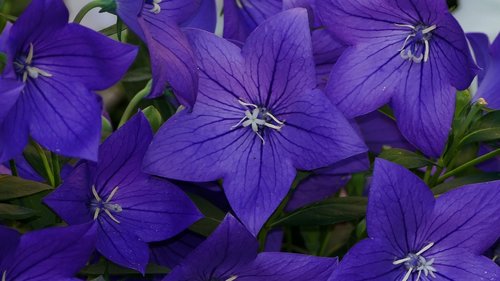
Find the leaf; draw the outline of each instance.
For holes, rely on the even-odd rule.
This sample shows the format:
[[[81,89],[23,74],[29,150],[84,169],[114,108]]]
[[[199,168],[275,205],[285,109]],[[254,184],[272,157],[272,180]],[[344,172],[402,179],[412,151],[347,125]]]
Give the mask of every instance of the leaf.
[[[138,82],[150,80],[152,77],[151,71],[149,67],[140,67],[132,70],[127,73],[122,80],[124,82]]]
[[[432,187],[432,191],[435,195],[442,194],[456,188],[466,185],[476,183],[487,182],[489,181],[500,180],[500,173],[493,172],[495,173],[483,173],[471,175],[453,179],[438,185],[433,188]]]
[[[393,148],[382,151],[379,157],[385,159],[403,166],[409,169],[416,168],[424,167],[430,165],[434,165],[434,163],[430,160],[421,155],[415,153],[404,149]]]
[[[51,190],[52,188],[51,186],[41,183],[35,181],[27,180],[18,177],[7,175],[0,175],[0,201],[4,201],[12,199],[19,198],[31,195],[47,190]]]
[[[495,127],[491,128],[488,128],[480,129],[468,134],[460,141],[459,146],[463,146],[463,145],[472,143],[490,141],[495,140],[499,140],[500,138],[500,127]]]
[[[363,197],[336,197],[304,207],[284,216],[273,223],[273,226],[290,225],[298,225],[302,226],[311,225],[328,225],[343,222],[359,220],[366,215],[367,198]]]
[[[23,207],[16,205],[0,203],[0,219],[16,220],[25,219],[35,216],[37,214],[34,210]]]
[[[160,127],[163,123],[163,119],[159,111],[153,106],[148,106],[147,108],[143,110],[143,112],[145,116],[148,120],[154,132],[156,132]]]
[[[113,133],[113,128],[111,122],[106,117],[102,116],[101,119],[102,126],[101,133],[101,142],[102,142]]]
[[[107,274],[114,275],[122,275],[141,274],[134,270],[122,267],[118,265],[111,263],[106,264],[106,262],[99,262],[99,263],[87,266],[80,271],[80,274],[85,275],[103,275]],[[166,267],[154,264],[148,264],[146,270],[146,274],[166,274],[170,272],[170,269]]]

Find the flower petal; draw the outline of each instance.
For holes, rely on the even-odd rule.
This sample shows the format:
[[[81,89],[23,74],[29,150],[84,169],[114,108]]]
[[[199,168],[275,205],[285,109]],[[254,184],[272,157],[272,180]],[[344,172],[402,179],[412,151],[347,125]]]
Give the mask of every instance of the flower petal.
[[[24,87],[23,83],[17,80],[13,79],[8,79],[0,78],[1,83],[0,84],[0,121],[1,123],[15,105],[16,102],[20,96],[21,92]]]
[[[490,49],[490,44],[489,39],[487,35],[483,33],[467,33],[466,36],[471,46],[474,53],[474,56],[476,63],[480,69],[478,73],[478,81],[480,85],[482,81],[487,72],[491,60]]]
[[[32,116],[30,126],[30,132],[34,139],[46,148],[59,154],[92,160],[96,160],[98,147],[100,139],[101,115],[101,107],[100,100],[98,96],[88,91],[83,85],[76,83],[67,83],[55,77],[40,77],[35,80],[28,83],[23,93],[26,97],[26,102],[30,108]]]
[[[429,61],[421,64],[411,63],[408,72],[399,80],[398,94],[393,97],[392,104],[399,128],[408,141],[427,155],[435,157],[440,156],[445,146],[451,126],[455,107],[455,94],[456,90],[449,84],[445,77],[446,74],[438,66],[438,58],[431,56]]]
[[[139,1],[119,0],[115,0],[116,4],[116,13],[120,18],[127,26],[129,28],[144,41],[144,34],[139,24],[138,19],[143,12],[143,8],[145,4],[145,1]]]
[[[242,52],[251,82],[258,91],[258,97],[252,97],[253,103],[269,109],[276,113],[278,107],[291,97],[298,96],[316,87],[316,81],[308,17],[306,9],[296,8],[281,13],[271,18],[255,29],[248,39],[242,50]]]
[[[174,21],[179,24],[183,23],[193,17],[200,7],[202,3],[202,0],[170,0],[166,1],[162,1],[158,4],[161,8],[161,13],[152,16],[159,17],[168,18]],[[151,11],[147,11],[148,8],[152,8],[151,5],[146,4],[144,8],[143,14],[150,12]]]
[[[479,87],[474,99],[481,97],[485,99],[488,104],[488,108],[500,109],[500,95],[498,94],[500,90],[500,81],[497,76],[500,74],[500,34],[492,44],[490,48],[491,60],[487,71]]]
[[[21,237],[20,233],[13,229],[4,226],[0,226],[0,239],[2,242],[0,245],[0,272],[4,270],[8,263],[13,261],[6,259],[15,252],[15,250],[19,243]]]
[[[150,244],[151,250],[151,261],[157,264],[166,266],[170,268],[173,268],[183,262],[186,257],[197,247],[205,240],[205,237],[194,232],[188,230],[170,239],[165,241],[152,243]]]
[[[475,254],[481,254],[489,248],[499,238],[500,228],[500,206],[498,203],[500,200],[500,181],[468,185],[451,191],[440,196],[437,200],[432,218],[428,221],[428,225],[425,232],[429,240],[435,243],[433,248],[428,251],[431,254],[436,252],[447,251],[454,248],[460,248]]]
[[[318,29],[312,31],[311,36],[312,36],[313,52],[316,69],[317,83],[319,88],[324,89],[327,83],[329,76],[334,64],[335,64],[343,52],[346,50],[347,46],[335,39],[333,37],[330,32],[324,29]]]
[[[57,227],[30,232],[22,236],[11,263],[6,270],[7,280],[25,281],[30,280],[34,281],[55,280],[73,277],[80,269],[84,267],[94,249],[95,243],[95,235],[93,227],[89,224],[64,227]]]
[[[28,98],[26,95],[21,94],[16,103],[11,109],[4,119],[0,124],[0,162],[5,162],[22,154],[22,152],[28,141],[29,123],[32,117],[31,109],[26,102]]]
[[[370,189],[367,216],[367,228],[369,237],[377,239],[383,239],[388,242],[387,250],[397,257],[401,258],[412,252],[417,252],[425,246],[426,239],[425,235],[420,235],[427,220],[431,219],[431,215],[434,205],[434,197],[432,193],[422,180],[412,173],[401,166],[379,158],[375,162],[374,174]]]
[[[434,273],[438,279],[447,280],[458,280],[491,281],[500,280],[500,267],[490,259],[482,256],[473,255],[460,249],[455,249],[443,253],[431,256],[435,259],[435,261],[432,266],[438,271]]]
[[[214,33],[216,28],[217,20],[217,16],[216,1],[212,0],[201,0],[201,5],[195,15],[187,21],[183,23],[183,27],[184,26],[201,29],[205,30],[209,32]]]

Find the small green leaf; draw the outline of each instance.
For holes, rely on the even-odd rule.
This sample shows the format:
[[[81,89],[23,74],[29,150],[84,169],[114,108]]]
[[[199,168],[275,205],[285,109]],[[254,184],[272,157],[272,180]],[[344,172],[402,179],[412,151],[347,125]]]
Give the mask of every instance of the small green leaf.
[[[385,159],[403,166],[409,169],[424,167],[431,165],[435,164],[430,160],[421,155],[415,153],[407,150],[395,148],[385,149],[387,150],[382,151],[379,157]]]
[[[153,106],[149,106],[143,110],[143,112],[146,117],[151,125],[152,128],[155,133],[160,127],[163,123],[163,119],[159,111]]]
[[[457,116],[462,113],[462,109],[463,111],[470,103],[472,96],[469,90],[464,90],[466,91],[458,91],[456,95],[456,104],[455,117],[459,117]]]
[[[491,181],[500,180],[500,173],[481,173],[479,174],[475,174],[453,179],[438,185],[432,188],[432,192],[436,195],[441,194],[462,186],[465,185],[476,183],[486,182]]]
[[[495,140],[499,140],[500,138],[500,127],[492,127],[494,128],[489,128],[479,129],[468,134],[461,140],[459,146],[461,146],[472,143],[483,142]]]
[[[272,224],[273,226],[284,225],[328,225],[342,222],[359,220],[365,216],[366,212],[367,198],[363,197],[336,197],[304,207],[286,215]]]
[[[37,214],[34,210],[23,207],[17,205],[7,204],[0,203],[0,219],[18,220],[23,219],[29,218],[34,216]]]
[[[6,175],[0,175],[0,201],[4,201],[12,199],[19,198],[35,194],[43,191],[52,189],[52,187],[48,185],[41,183],[33,181],[27,180],[17,177]]]
[[[107,274],[114,275],[122,275],[141,274],[134,270],[122,267],[113,263],[106,264],[106,261],[101,261],[95,264],[91,265],[84,268],[80,271],[80,274],[85,275],[103,275]],[[154,264],[148,264],[146,270],[146,274],[166,274],[170,272],[170,269],[166,267]]]
[[[102,126],[101,131],[101,142],[102,142],[113,133],[113,128],[111,123],[106,117],[102,116],[101,119]]]

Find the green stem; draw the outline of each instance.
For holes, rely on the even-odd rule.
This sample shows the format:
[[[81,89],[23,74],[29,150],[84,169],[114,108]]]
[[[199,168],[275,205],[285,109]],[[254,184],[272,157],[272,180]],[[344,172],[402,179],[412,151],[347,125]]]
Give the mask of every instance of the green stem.
[[[18,176],[18,173],[17,168],[15,162],[14,158],[13,160],[12,158],[9,162],[11,172],[12,176]]]
[[[78,13],[75,18],[73,22],[76,23],[81,23],[81,22],[87,13],[91,10],[95,8],[101,7],[102,5],[101,1],[92,1],[84,6]]]
[[[142,99],[150,93],[152,81],[150,80],[146,86],[139,92],[134,96],[127,106],[125,110],[119,123],[118,128],[124,125],[127,121],[133,114],[139,103]]]
[[[448,178],[455,175],[468,168],[490,159],[498,155],[500,155],[500,149],[497,149],[490,152],[472,160],[448,172],[441,176],[437,181],[437,183],[441,183],[442,182]]]
[[[428,165],[424,176],[424,181],[428,186],[429,184],[429,182],[431,173],[433,166],[430,165],[429,167]]]
[[[59,186],[61,184],[60,171],[60,164],[58,156],[53,152],[51,152],[51,157],[53,169],[53,173],[54,177],[55,186]]]
[[[48,159],[44,151],[38,143],[33,142],[33,145],[36,150],[38,153],[41,159],[46,172],[47,177],[49,182],[51,186],[56,187],[54,178]]]

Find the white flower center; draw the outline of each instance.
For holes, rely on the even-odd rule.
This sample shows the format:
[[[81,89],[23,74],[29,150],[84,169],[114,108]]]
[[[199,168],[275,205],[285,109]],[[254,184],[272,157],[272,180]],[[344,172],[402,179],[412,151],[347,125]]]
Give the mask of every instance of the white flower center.
[[[94,207],[94,216],[93,218],[95,221],[98,217],[101,211],[103,211],[114,221],[119,224],[121,222],[116,219],[112,213],[112,212],[117,213],[122,212],[122,207],[118,204],[110,202],[118,190],[118,186],[114,188],[104,203],[103,201],[100,197],[95,188],[95,186],[92,186],[92,192],[94,196],[94,198],[90,204],[93,209]]]
[[[436,278],[434,272],[438,272],[432,265],[434,262],[434,258],[428,260],[424,257],[422,255],[425,251],[429,250],[435,243],[430,243],[416,253],[412,253],[408,254],[405,258],[397,260],[392,263],[395,265],[403,264],[407,267],[407,271],[402,280],[402,281],[406,281],[410,279],[411,274],[417,272],[417,277],[416,281],[419,281],[422,273],[423,272],[426,277],[429,275],[434,278]]]
[[[400,55],[403,59],[412,61],[416,63],[424,62],[428,61],[430,53],[430,46],[429,42],[432,36],[432,32],[437,28],[436,25],[429,26],[421,25],[417,25],[415,26],[407,24],[396,24],[396,26],[401,27],[410,28],[411,32],[406,38],[400,51]]]
[[[261,108],[254,104],[248,103],[238,100],[238,103],[243,106],[246,110],[244,112],[244,116],[236,125],[232,126],[232,129],[236,128],[240,126],[246,127],[251,126],[253,133],[254,131],[261,140],[264,145],[265,141],[262,135],[264,128],[270,128],[274,130],[279,131],[284,125],[284,121],[280,121],[274,116],[265,108]],[[249,107],[254,108],[250,111]],[[275,124],[271,123],[274,122]]]
[[[163,0],[152,0],[150,4],[153,5],[153,9],[152,7],[149,11],[155,14],[159,14],[161,11],[161,6],[159,4]]]
[[[33,66],[33,62],[34,48],[32,43],[30,43],[30,48],[27,57],[22,57],[17,59],[14,63],[15,69],[18,74],[22,75],[22,81],[26,83],[28,76],[34,79],[38,78],[40,75],[46,77],[52,77],[52,74],[49,73],[37,67]]]

